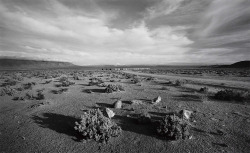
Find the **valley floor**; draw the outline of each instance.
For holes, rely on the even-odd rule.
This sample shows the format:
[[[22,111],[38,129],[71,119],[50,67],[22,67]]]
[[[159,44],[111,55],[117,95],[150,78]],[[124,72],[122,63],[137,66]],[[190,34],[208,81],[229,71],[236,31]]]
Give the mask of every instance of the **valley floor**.
[[[34,93],[38,90],[43,90],[45,100],[13,100],[13,96],[4,95],[0,97],[0,152],[4,153],[55,152],[60,152],[64,153],[69,152],[75,153],[82,152],[90,153],[103,152],[146,153],[175,152],[186,153],[218,152],[247,153],[250,149],[250,107],[249,102],[221,101],[213,99],[212,95],[218,91],[224,89],[231,89],[250,90],[250,82],[244,81],[206,79],[191,77],[171,76],[155,74],[149,74],[132,71],[126,71],[118,73],[114,73],[109,71],[94,71],[89,74],[87,74],[79,80],[74,80],[71,74],[65,72],[70,79],[74,84],[67,87],[67,91],[60,94],[56,94],[51,91],[61,89],[55,86],[58,84],[58,77],[47,79],[34,75],[31,77],[26,77],[16,85],[13,88],[25,83],[32,82],[36,83],[32,89],[24,90],[17,94],[22,95],[26,93]],[[112,138],[108,144],[101,144],[94,141],[80,142],[79,135],[74,129],[75,123],[80,117],[84,110],[107,107],[113,110],[116,114],[113,119],[123,130],[122,135],[116,138]],[[168,112],[177,112],[184,109],[194,112],[191,131],[192,137],[186,140],[168,141],[157,135],[154,127],[150,125],[144,125],[138,124],[132,116],[144,112],[148,112],[154,120],[158,120],[165,116]],[[125,91],[109,93],[105,93],[105,87],[100,87],[95,85],[89,86],[89,78],[98,78],[104,81],[105,84],[120,84],[124,86]],[[131,82],[131,78],[124,77],[123,73],[137,75],[142,78],[153,77],[153,80],[145,79],[139,83],[135,84]],[[112,105],[117,99],[121,99],[123,103],[122,109],[113,109]],[[180,86],[175,86],[165,83],[169,81],[176,81],[177,79],[186,82]],[[150,104],[151,100],[157,96],[161,96],[162,100],[159,104],[155,105]],[[204,94],[199,92],[201,87],[208,87],[210,93]],[[139,105],[132,105],[128,103],[135,99],[143,102]],[[49,80],[53,80],[49,83],[44,83]],[[85,92],[89,90],[93,93]],[[5,82],[2,78],[1,82]]]

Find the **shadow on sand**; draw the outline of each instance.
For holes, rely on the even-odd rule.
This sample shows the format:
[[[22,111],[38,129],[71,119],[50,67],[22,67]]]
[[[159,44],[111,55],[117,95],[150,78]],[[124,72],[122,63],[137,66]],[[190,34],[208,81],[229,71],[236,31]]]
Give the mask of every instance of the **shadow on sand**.
[[[106,89],[85,89],[83,90],[82,91],[82,92],[89,93],[106,93],[105,90]]]
[[[155,127],[157,126],[157,122],[154,122],[150,124],[139,124],[136,119],[136,118],[129,117],[117,115],[112,119],[116,120],[116,122],[120,127],[121,125],[122,130],[131,132],[148,136],[154,137],[161,140],[166,140],[165,138],[161,137],[158,136],[156,132],[156,128]]]
[[[66,116],[61,114],[49,113],[43,113],[42,116],[33,116],[32,118],[35,122],[37,124],[41,127],[43,128],[47,128],[57,132],[60,133],[66,134],[66,135],[74,137],[73,140],[77,141],[81,141],[82,139],[81,135],[74,129],[75,123],[76,121],[80,121],[80,120],[74,117],[70,116]]]

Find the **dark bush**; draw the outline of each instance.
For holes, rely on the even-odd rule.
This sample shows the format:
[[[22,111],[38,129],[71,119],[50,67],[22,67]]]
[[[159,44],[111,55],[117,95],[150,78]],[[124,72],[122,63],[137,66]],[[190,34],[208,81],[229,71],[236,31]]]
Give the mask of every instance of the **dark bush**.
[[[110,119],[104,116],[102,112],[98,109],[94,109],[86,112],[81,116],[81,120],[80,122],[76,122],[75,130],[76,130],[81,133],[85,140],[86,139],[94,139],[95,141],[102,142],[108,142],[108,140],[112,137],[116,137],[120,135],[122,131],[121,127],[119,126],[114,122]]]
[[[184,82],[179,80],[176,80],[175,83],[176,86],[180,86],[184,85]]]
[[[217,92],[214,96],[215,99],[221,100],[232,101],[232,100],[239,101],[244,101],[250,99],[250,95],[249,92],[238,91],[234,90],[230,90],[226,89],[227,90],[222,90]]]
[[[16,92],[17,91],[9,86],[6,86],[4,87],[0,90],[0,96],[8,95],[9,96],[13,96]]]
[[[190,134],[189,133],[190,126],[189,125],[187,120],[180,118],[174,114],[170,115],[166,115],[160,122],[157,128],[157,133],[162,136],[166,138],[167,139],[173,140],[184,139],[188,138]]]
[[[122,85],[118,85],[111,84],[107,85],[107,86],[105,90],[106,93],[110,93],[114,92],[123,91],[125,90],[123,86]]]
[[[206,87],[202,87],[201,89],[200,87],[200,92],[203,93],[208,93],[208,88]]]
[[[43,93],[42,92],[38,92],[37,95],[38,96],[34,98],[36,98],[36,100],[41,100],[45,99],[45,97]]]

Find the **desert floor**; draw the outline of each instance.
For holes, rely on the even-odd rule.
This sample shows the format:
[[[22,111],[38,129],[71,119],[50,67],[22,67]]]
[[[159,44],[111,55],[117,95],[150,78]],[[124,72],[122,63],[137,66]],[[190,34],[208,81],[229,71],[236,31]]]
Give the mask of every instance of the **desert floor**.
[[[176,152],[198,153],[205,152],[223,152],[246,153],[250,151],[250,107],[249,102],[221,101],[213,99],[213,94],[222,89],[229,89],[250,90],[250,78],[243,81],[230,79],[206,78],[153,74],[144,73],[133,71],[114,72],[112,71],[92,71],[81,76],[80,80],[74,80],[70,72],[65,72],[65,75],[75,84],[68,86],[68,90],[60,94],[56,94],[52,91],[62,88],[57,86],[59,77],[50,78],[46,79],[36,75],[30,75],[11,87],[16,88],[25,83],[32,82],[36,83],[31,89],[23,90],[12,96],[6,95],[0,97],[0,152],[12,153],[17,152],[23,153],[36,152],[82,152],[86,153],[103,152],[111,153],[116,152],[132,153],[137,152],[145,153]],[[113,110],[116,115],[112,118],[123,130],[122,135],[116,138],[111,138],[108,144],[103,144],[93,141],[82,142],[79,138],[79,133],[74,129],[75,123],[80,117],[84,110],[107,107]],[[138,124],[133,116],[147,111],[151,116],[153,120],[158,120],[170,112],[177,112],[183,109],[193,111],[193,116],[191,132],[192,137],[186,140],[170,141],[164,139],[156,134],[154,126]],[[120,84],[124,86],[125,91],[109,93],[105,93],[105,87],[96,86],[96,85],[89,86],[90,78],[98,78],[104,81],[105,84]],[[43,90],[46,99],[41,100],[31,100],[27,99],[21,100],[12,100],[15,95],[21,96],[28,92],[34,95],[37,90]],[[136,84],[131,81],[134,78],[126,78],[124,73],[136,75],[143,80]],[[121,109],[115,109],[111,106],[118,99],[122,99],[123,105]],[[186,81],[182,86],[176,86],[166,83],[169,81],[176,81],[177,79]],[[161,96],[162,100],[158,105],[151,105],[151,100],[158,96]],[[209,91],[207,95],[199,92],[201,87],[208,87]],[[134,105],[129,103],[132,100],[141,100],[142,104]],[[12,77],[16,72],[9,72],[1,75],[3,76]],[[2,84],[5,78],[1,78],[0,80]],[[93,93],[87,93],[89,88]],[[49,80],[53,80],[49,83],[44,82]]]

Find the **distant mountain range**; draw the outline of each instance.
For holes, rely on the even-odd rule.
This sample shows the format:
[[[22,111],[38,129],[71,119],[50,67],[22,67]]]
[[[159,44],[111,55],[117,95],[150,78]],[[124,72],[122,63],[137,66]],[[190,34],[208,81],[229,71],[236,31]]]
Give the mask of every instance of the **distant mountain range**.
[[[48,69],[67,68],[77,68],[81,67],[68,62],[47,61],[39,60],[19,59],[20,58],[0,58],[0,70],[25,70],[44,69]],[[215,65],[211,67],[215,68],[250,68],[250,61],[239,61],[241,62],[237,62],[230,65]],[[108,65],[100,65],[98,66],[88,66],[86,67],[94,68],[99,67],[103,68],[110,67],[108,68],[123,67],[145,67],[146,65],[131,66],[127,65],[120,66]],[[161,65],[157,66],[147,65],[147,67],[164,67],[168,65]]]
[[[60,68],[64,68],[77,67],[77,66],[71,63],[67,62],[48,61],[47,61],[22,59],[15,59],[3,58],[1,59],[0,60],[0,69],[3,70],[21,70],[38,69],[47,69]]]

